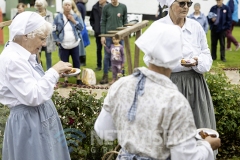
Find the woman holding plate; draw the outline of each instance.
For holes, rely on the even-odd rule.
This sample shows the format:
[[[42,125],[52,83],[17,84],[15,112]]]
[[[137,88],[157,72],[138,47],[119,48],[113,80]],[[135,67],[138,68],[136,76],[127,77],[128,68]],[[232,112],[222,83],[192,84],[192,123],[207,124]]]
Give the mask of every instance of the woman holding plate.
[[[182,54],[185,62],[191,62],[189,63],[181,63],[182,59],[179,59],[178,65],[172,70],[171,79],[178,87],[179,91],[186,97],[189,102],[193,112],[195,123],[198,128],[210,128],[216,130],[216,125],[214,109],[210,93],[206,82],[203,75],[204,73],[209,71],[212,65],[212,58],[208,46],[207,42],[206,35],[201,25],[196,21],[187,17],[188,12],[193,2],[189,0],[158,0],[161,6],[167,5],[169,9],[169,14],[165,17],[155,22],[156,23],[163,23],[180,26],[182,32],[183,46],[183,51],[178,54]]]
[[[36,55],[41,47],[46,46],[46,39],[52,31],[52,24],[46,21],[42,16],[35,12],[25,11],[14,18],[9,28],[10,34],[10,40],[4,49],[0,56],[0,103],[9,107],[10,109],[10,114],[7,121],[4,133],[4,138],[2,156],[2,160],[70,160],[70,157],[66,141],[63,130],[57,111],[51,99],[55,86],[59,79],[59,75],[72,69],[71,64],[66,62],[61,61],[54,65],[45,73],[42,68],[41,64],[37,63],[36,59]],[[61,143],[56,136],[61,133]]]

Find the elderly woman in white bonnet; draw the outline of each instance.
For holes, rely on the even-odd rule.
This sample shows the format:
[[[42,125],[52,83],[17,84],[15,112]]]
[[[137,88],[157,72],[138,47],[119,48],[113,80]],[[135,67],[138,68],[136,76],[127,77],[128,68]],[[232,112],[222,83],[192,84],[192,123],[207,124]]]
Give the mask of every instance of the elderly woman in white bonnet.
[[[220,139],[208,137],[203,141],[195,141],[196,129],[191,108],[185,97],[178,91],[177,87],[169,78],[172,70],[177,65],[182,57],[182,43],[180,27],[173,25],[169,25],[161,23],[153,23],[135,43],[145,53],[144,60],[148,68],[142,67],[135,69],[133,75],[121,78],[111,86],[106,97],[100,114],[95,123],[95,130],[99,137],[106,140],[113,140],[118,139],[118,142],[122,148],[120,151],[117,159],[122,160],[195,160],[212,160],[214,156],[212,151],[220,146]],[[158,42],[163,39],[166,41]]]
[[[5,47],[0,56],[0,103],[1,103],[9,107],[10,113],[5,129],[2,156],[2,160],[70,160],[67,144],[64,135],[62,141],[58,141],[56,137],[57,134],[63,133],[63,129],[55,107],[51,99],[56,84],[59,78],[59,75],[72,69],[71,64],[67,63],[61,61],[57,63],[45,73],[43,70],[41,65],[36,62],[36,54],[41,48],[41,47],[46,45],[46,39],[52,30],[52,26],[49,22],[45,21],[43,17],[34,12],[27,11],[18,15],[12,22],[9,28],[10,32],[10,41]]]
[[[181,64],[181,60],[179,57],[179,62],[175,68],[173,68],[171,76],[171,80],[177,85],[179,90],[188,100],[192,109],[196,126],[199,128],[210,128],[216,130],[216,125],[214,109],[210,93],[206,82],[203,75],[204,73],[209,71],[212,65],[212,59],[209,48],[207,42],[206,35],[201,25],[196,21],[192,19],[186,17],[190,8],[193,3],[189,0],[158,0],[162,6],[167,5],[169,9],[169,14],[165,17],[155,22],[156,23],[164,23],[172,25],[177,25],[181,28],[183,40],[183,50],[177,53],[182,54],[184,59],[193,63]],[[163,39],[158,41],[162,44]]]

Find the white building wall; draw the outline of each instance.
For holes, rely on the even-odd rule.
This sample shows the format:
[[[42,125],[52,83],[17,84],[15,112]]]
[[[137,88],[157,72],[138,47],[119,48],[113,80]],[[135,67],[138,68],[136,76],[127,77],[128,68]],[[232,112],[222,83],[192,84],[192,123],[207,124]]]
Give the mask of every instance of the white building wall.
[[[2,13],[6,13],[6,4],[5,0],[0,0],[0,6]]]
[[[155,15],[157,11],[158,7],[158,3],[157,0],[119,0],[120,3],[122,3],[126,4],[128,9],[128,13],[145,14],[151,15]],[[194,5],[194,3],[200,3],[201,5],[201,11],[206,15],[208,15],[210,8],[214,5],[216,5],[216,1],[214,0],[192,0]],[[87,10],[87,11],[91,11],[92,7],[98,0],[88,0],[88,2],[86,6]],[[189,14],[193,12],[194,11],[193,6],[189,9]],[[224,0],[224,5],[227,1],[229,0]],[[239,19],[240,17],[240,10],[239,12]],[[240,9],[240,3],[239,5],[239,11]],[[107,1],[110,2],[110,0]]]

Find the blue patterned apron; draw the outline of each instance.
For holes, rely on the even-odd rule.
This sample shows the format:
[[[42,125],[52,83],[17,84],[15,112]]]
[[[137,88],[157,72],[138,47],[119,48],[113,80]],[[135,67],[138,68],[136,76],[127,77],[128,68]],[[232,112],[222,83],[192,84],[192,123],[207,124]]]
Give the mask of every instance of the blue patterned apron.
[[[3,150],[2,155],[3,155],[2,160],[71,160],[69,153],[66,141],[61,122],[55,107],[51,99],[38,106],[27,106],[22,104],[14,107],[10,109],[10,114],[7,121],[4,134]],[[40,64],[36,66],[32,66],[42,77],[45,74]]]

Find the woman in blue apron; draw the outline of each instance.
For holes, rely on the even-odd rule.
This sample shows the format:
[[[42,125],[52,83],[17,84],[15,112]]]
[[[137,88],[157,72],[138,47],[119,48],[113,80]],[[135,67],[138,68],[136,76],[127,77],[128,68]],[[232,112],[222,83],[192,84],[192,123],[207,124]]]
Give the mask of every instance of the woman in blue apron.
[[[52,25],[46,21],[38,13],[27,11],[20,14],[14,19],[9,27],[10,35],[10,42],[6,46],[0,56],[0,102],[10,108],[10,114],[5,129],[2,156],[2,160],[70,160],[70,157],[65,137],[63,131],[62,125],[55,107],[51,99],[56,84],[61,73],[68,71],[72,68],[70,63],[65,63],[61,61],[56,64],[45,73],[44,72],[41,65],[36,62],[36,53],[38,53],[42,46],[46,46],[46,39],[52,30]]]

